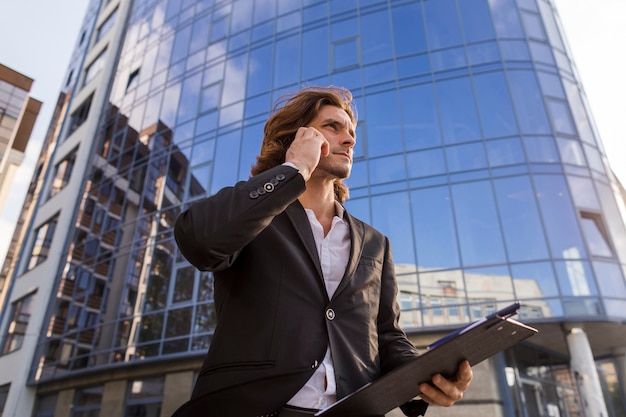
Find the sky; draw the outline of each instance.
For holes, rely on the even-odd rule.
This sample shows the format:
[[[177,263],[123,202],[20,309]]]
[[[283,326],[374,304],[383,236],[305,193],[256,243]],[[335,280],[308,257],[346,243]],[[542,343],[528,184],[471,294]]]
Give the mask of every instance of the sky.
[[[0,216],[0,263],[4,259],[46,131],[61,87],[89,0],[0,0],[0,63],[5,65],[35,80],[29,96],[44,102],[26,150],[26,157],[18,172],[6,205]],[[626,38],[626,0],[553,0],[556,5],[572,56],[575,62],[599,133],[611,166],[622,182],[626,185],[626,136],[620,124],[626,116],[626,55],[622,52]]]

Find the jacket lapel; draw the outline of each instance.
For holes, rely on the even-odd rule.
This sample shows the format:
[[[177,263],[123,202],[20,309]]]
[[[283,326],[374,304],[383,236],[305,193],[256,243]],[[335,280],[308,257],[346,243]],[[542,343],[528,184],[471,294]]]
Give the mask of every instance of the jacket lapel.
[[[293,224],[295,229],[311,258],[316,266],[320,281],[323,285],[323,275],[321,267],[321,262],[315,245],[315,241],[308,218],[304,209],[297,199],[295,202],[288,206],[285,212]]]
[[[351,244],[350,255],[344,275],[334,295],[336,295],[346,287],[352,279],[360,260],[362,252],[365,230],[363,224],[350,215],[346,210],[344,213],[344,218],[347,222],[350,230]]]

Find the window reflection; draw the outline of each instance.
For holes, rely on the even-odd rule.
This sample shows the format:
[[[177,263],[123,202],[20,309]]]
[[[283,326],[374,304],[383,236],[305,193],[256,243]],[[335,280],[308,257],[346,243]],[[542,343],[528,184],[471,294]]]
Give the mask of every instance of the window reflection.
[[[502,72],[491,73],[473,76],[482,129],[486,138],[504,136],[516,134],[518,131],[514,113],[505,78]]]
[[[466,46],[469,64],[473,66],[478,66],[482,64],[490,63],[500,61],[501,58],[497,42],[487,42],[485,43],[475,44]]]
[[[561,158],[564,163],[575,165],[582,166],[586,165],[584,155],[581,146],[579,142],[575,140],[560,138],[558,138],[557,141],[559,148]]]
[[[532,186],[527,176],[498,179],[494,181],[495,192],[502,221],[504,235],[508,257],[512,261],[517,261],[541,259],[549,257],[549,253]]]
[[[400,89],[400,95],[402,115],[402,126],[404,134],[405,145],[407,150],[421,149],[436,146],[440,146],[441,142],[439,123],[433,86],[431,83],[417,86]]]
[[[403,151],[401,127],[401,122],[399,117],[398,98],[395,90],[377,94],[371,94],[365,97],[365,103],[367,122],[366,126],[367,132],[367,148],[369,156],[386,155]]]
[[[453,0],[440,0],[436,1],[422,2],[427,24],[428,39],[429,45],[431,49],[437,49],[462,44],[462,39],[461,30],[458,18],[455,1]]]
[[[467,288],[467,292],[468,302],[472,304],[484,300],[498,300],[498,302],[503,302],[515,300],[515,295],[513,289],[513,284],[507,266],[495,266],[493,267],[471,268],[464,269],[464,277]]]
[[[472,183],[453,185],[452,190],[456,223],[459,235],[459,240],[463,262],[465,266],[506,262],[506,258],[502,238],[502,233],[499,226],[500,222],[493,221],[498,217],[491,188],[488,182],[483,181]]]
[[[394,262],[399,263],[412,264],[416,264],[415,259],[413,237],[410,218],[408,196],[405,192],[378,196],[372,198],[372,224],[382,233],[389,237],[393,250]]]
[[[362,27],[376,28],[376,30],[365,30],[360,32],[361,42],[361,52],[364,65],[365,64],[390,59],[393,51],[391,39],[391,30],[389,26],[390,22],[388,10],[384,9],[383,11],[361,16],[360,23]]]
[[[445,148],[449,172],[453,172],[471,170],[484,168],[487,166],[487,162],[483,142],[477,142],[477,143],[449,146]]]
[[[420,268],[438,269],[459,267],[460,263],[457,238],[452,208],[452,201],[449,188],[445,186],[424,189],[411,192],[411,203],[414,232],[416,243],[418,264]]]
[[[486,142],[487,154],[490,166],[494,167],[517,164],[525,162],[524,153],[521,143],[518,137],[508,139],[492,140]]]
[[[600,261],[593,261],[593,269],[598,280],[600,292],[604,295],[610,297],[626,298],[626,282],[619,264]]]
[[[512,264],[511,268],[515,291],[516,296],[520,299],[537,299],[553,297],[559,295],[559,293],[554,271],[550,262],[535,262],[533,263],[522,263]],[[545,314],[544,316],[551,316],[551,314]]]
[[[458,78],[455,79],[437,82],[436,87],[438,98],[443,135],[445,143],[457,143],[475,140],[481,137],[480,130],[473,92],[470,82],[468,78]]]
[[[566,184],[562,176],[536,175],[534,178],[535,188],[544,226],[546,230],[551,253],[554,258],[570,258],[574,257],[578,258],[587,256],[583,247],[580,231],[576,228],[571,226],[578,223],[576,214],[573,209]]]
[[[446,166],[443,151],[441,148],[415,152],[406,154],[407,165],[410,178],[415,178],[428,176],[446,174]]]
[[[329,46],[328,31],[326,27],[322,27],[314,30],[304,32],[302,36],[302,52],[301,56],[302,62],[301,68],[303,80],[309,80],[318,76],[327,74],[329,71]],[[351,43],[349,42],[340,45],[335,45],[333,52],[334,63],[340,62],[344,53],[349,53],[356,54],[356,46],[354,50],[349,49]],[[355,55],[353,63],[357,62]],[[333,68],[338,68],[335,64]],[[341,49],[339,52],[337,46]]]
[[[542,97],[534,73],[527,71],[511,71],[507,73],[509,80],[509,84],[521,132],[524,133],[552,133],[547,119]]]
[[[394,33],[394,38],[396,55],[400,56],[413,53],[426,51],[426,40],[424,30],[424,26],[420,24],[415,24],[415,22],[422,22],[423,20],[420,3],[412,3],[405,5],[392,8],[392,26]]]
[[[467,43],[472,42],[491,39],[495,38],[494,28],[487,0],[462,0],[457,3],[459,8],[462,22],[464,36]]]
[[[488,0],[489,5],[493,17],[493,21],[495,25],[496,33],[499,38],[523,38],[524,35],[516,8],[515,0]]]
[[[581,227],[587,243],[587,246],[592,256],[607,257],[612,257],[612,251],[609,244],[607,232],[601,216],[597,213],[585,212],[581,212]]]
[[[528,162],[555,163],[559,161],[559,156],[554,138],[550,136],[527,136],[523,138],[524,149]]]
[[[562,295],[571,296],[580,296],[597,295],[597,291],[591,270],[589,266],[588,262],[573,259],[565,261],[555,261],[555,266],[560,289]],[[578,257],[577,251],[572,250],[570,256],[574,258]]]

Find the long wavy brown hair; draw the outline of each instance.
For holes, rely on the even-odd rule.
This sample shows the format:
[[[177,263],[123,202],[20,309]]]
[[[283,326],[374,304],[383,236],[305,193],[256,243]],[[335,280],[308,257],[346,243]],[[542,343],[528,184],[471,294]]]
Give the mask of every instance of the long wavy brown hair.
[[[256,159],[257,163],[251,168],[251,174],[256,175],[285,162],[286,152],[293,141],[299,127],[307,126],[317,115],[321,108],[326,105],[331,105],[343,109],[348,115],[353,124],[356,125],[357,115],[351,92],[347,89],[340,87],[319,87],[307,87],[294,94],[285,96],[278,100],[273,108],[271,116],[266,123],[264,129],[264,136],[260,152]],[[337,200],[343,203],[348,195],[348,187],[339,179],[334,182],[334,191]]]

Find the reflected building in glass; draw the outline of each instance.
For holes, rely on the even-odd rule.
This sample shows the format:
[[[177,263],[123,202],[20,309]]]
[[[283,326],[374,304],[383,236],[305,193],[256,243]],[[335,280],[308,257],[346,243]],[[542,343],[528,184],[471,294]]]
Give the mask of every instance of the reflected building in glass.
[[[275,99],[309,85],[340,85],[352,90],[358,106],[357,142],[347,210],[391,237],[400,291],[401,324],[420,349],[447,332],[521,299],[520,319],[540,329],[534,338],[475,367],[475,383],[455,409],[460,414],[523,416],[623,416],[626,405],[626,238],[623,190],[610,169],[551,0],[91,0],[21,218],[24,226],[3,268],[9,302],[2,313],[2,343],[0,395],[7,410],[33,410],[34,416],[169,416],[188,396],[215,327],[212,274],[196,271],[178,252],[172,233],[173,221],[186,206],[247,177],[260,147],[263,127]]]

